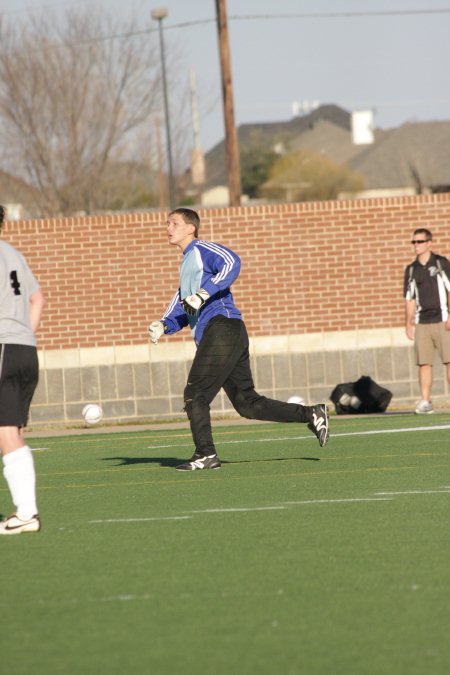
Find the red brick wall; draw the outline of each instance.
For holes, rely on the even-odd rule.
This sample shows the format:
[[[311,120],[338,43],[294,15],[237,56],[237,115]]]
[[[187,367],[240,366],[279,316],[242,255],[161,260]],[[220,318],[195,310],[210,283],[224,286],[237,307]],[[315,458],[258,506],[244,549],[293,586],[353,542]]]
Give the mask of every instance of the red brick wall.
[[[278,335],[324,331],[403,326],[402,280],[404,267],[412,259],[411,234],[416,227],[425,226],[432,230],[436,242],[434,250],[450,257],[450,194],[413,197],[210,209],[201,209],[201,238],[215,240],[235,250],[242,258],[242,273],[233,287],[235,299],[243,313],[250,335]],[[166,213],[137,213],[131,214],[28,221],[6,224],[3,237],[23,252],[41,283],[47,299],[44,321],[40,333],[39,345],[47,349],[146,343],[148,321],[160,317],[178,284],[179,250],[168,246],[165,229]],[[186,330],[171,339],[191,339]]]

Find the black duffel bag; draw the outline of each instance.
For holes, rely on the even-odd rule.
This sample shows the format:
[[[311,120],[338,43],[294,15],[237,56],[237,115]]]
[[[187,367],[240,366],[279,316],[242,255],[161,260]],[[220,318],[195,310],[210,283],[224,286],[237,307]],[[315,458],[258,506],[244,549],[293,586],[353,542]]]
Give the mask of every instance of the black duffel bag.
[[[337,414],[355,414],[380,413],[385,412],[393,396],[392,392],[376,383],[370,376],[362,376],[355,382],[343,383],[336,385],[330,395],[330,400],[334,403]]]

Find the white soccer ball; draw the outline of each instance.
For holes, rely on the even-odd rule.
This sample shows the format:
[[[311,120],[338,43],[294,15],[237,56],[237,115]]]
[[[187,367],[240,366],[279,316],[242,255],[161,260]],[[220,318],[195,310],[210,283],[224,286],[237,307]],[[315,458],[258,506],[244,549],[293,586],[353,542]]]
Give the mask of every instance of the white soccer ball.
[[[82,413],[83,418],[86,424],[90,425],[94,425],[100,422],[103,416],[103,412],[101,407],[96,404],[88,404],[83,408]]]
[[[354,395],[355,396],[351,396],[350,402],[350,406],[354,409],[356,410],[360,408],[361,406],[361,401],[358,397]]]
[[[287,402],[289,403],[296,404],[304,405],[305,403],[305,401],[303,397],[296,395],[294,395],[290,397]]]
[[[341,405],[346,407],[351,405],[351,397],[349,394],[345,393],[344,393],[340,396],[339,401],[339,402]]]

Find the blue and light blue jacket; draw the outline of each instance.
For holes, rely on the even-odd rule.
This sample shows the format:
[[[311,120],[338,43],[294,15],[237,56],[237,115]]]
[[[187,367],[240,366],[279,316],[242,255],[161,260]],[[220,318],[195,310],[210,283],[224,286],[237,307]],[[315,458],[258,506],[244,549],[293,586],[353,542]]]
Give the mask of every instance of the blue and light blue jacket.
[[[183,253],[183,258],[180,270],[180,286],[166,310],[162,318],[166,327],[165,334],[173,334],[189,324],[196,344],[200,343],[206,325],[214,316],[221,315],[231,318],[241,319],[241,313],[235,305],[230,287],[239,274],[241,264],[240,259],[234,252],[220,244],[199,240],[193,240],[186,248]],[[210,296],[196,315],[192,316],[186,314],[181,303],[187,296],[197,293],[200,289],[204,289]]]

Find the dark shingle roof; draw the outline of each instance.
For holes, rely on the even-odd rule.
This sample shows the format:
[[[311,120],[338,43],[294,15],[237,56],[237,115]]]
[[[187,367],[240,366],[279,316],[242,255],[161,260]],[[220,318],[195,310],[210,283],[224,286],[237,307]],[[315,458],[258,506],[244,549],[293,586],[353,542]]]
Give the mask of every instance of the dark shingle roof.
[[[256,147],[274,149],[276,145],[281,145],[285,151],[309,150],[323,155],[339,164],[344,164],[364,178],[367,189],[413,188],[420,192],[423,188],[436,190],[450,186],[450,121],[422,122],[411,122],[394,129],[383,130],[377,129],[374,133],[374,142],[370,145],[354,145],[352,141],[350,113],[334,105],[323,105],[306,116],[294,118],[288,122],[279,122],[241,125],[238,130],[240,152]],[[207,180],[204,188],[227,184],[224,145],[222,141],[205,155]]]
[[[398,128],[386,131],[379,141],[365,148],[349,161],[349,165],[354,171],[364,176],[367,187],[372,189],[409,187],[434,189],[445,185],[450,186],[450,121],[428,122],[407,123]]]
[[[346,164],[354,157],[361,153],[363,146],[354,144],[350,130],[339,127],[332,123],[326,120],[320,120],[313,126],[306,130],[298,136],[293,139],[290,145],[290,151],[306,150],[324,156],[338,164]],[[376,142],[384,132],[380,131],[375,131]]]
[[[256,144],[267,149],[273,149],[277,144],[281,144],[288,150],[292,141],[301,134],[315,126],[319,120],[326,120],[338,128],[350,131],[351,117],[348,112],[333,104],[327,104],[319,107],[307,115],[294,118],[287,122],[278,122],[247,124],[239,126],[237,130],[240,152]],[[205,154],[206,178],[205,189],[214,186],[227,184],[224,141],[222,141]]]

